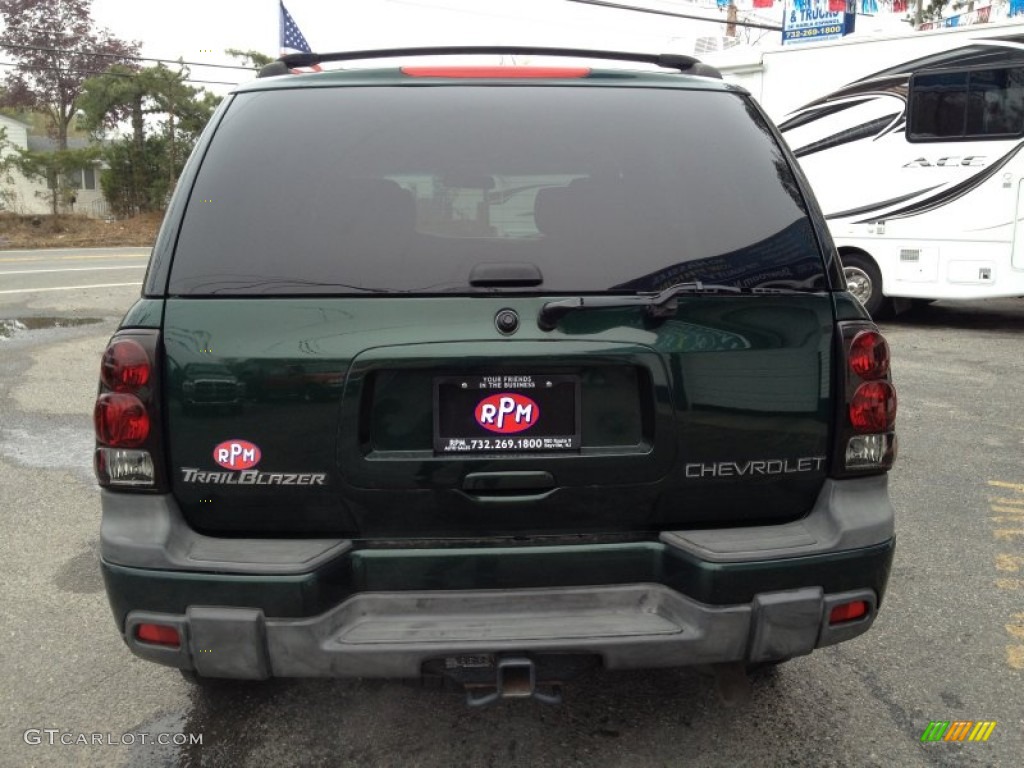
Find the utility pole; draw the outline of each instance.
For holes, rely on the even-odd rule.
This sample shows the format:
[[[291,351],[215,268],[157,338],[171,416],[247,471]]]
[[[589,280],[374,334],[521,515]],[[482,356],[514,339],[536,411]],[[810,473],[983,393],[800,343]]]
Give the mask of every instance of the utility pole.
[[[736,23],[738,14],[736,4],[731,0],[730,1],[727,7],[727,24],[725,34],[726,37],[737,37],[737,30]]]
[[[922,23],[923,19],[923,0],[916,0],[915,14],[914,21],[914,28],[915,30],[919,29]]]

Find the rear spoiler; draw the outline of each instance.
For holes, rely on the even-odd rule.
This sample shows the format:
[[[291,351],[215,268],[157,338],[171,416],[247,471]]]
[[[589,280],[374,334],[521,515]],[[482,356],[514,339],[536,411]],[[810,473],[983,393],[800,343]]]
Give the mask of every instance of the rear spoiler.
[[[676,70],[680,73],[722,79],[719,71],[691,56],[680,54],[652,54],[648,53],[550,47],[508,46],[441,46],[380,49],[323,53],[307,53],[303,52],[285,55],[260,69],[257,77],[262,78],[290,74],[294,68],[309,67],[331,62],[445,55],[521,55],[567,57],[639,62]]]

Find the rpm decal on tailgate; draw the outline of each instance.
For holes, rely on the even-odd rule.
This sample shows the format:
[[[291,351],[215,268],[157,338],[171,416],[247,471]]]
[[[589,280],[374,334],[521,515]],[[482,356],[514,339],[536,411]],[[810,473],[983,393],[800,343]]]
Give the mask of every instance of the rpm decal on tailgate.
[[[534,400],[522,394],[511,392],[506,392],[488,396],[479,402],[475,409],[475,421],[486,430],[501,434],[514,434],[528,429],[536,424],[540,416],[540,408]]]
[[[262,456],[260,448],[247,440],[233,439],[219,443],[213,450],[214,461],[223,468],[231,470],[247,470],[257,466]]]
[[[246,440],[232,439],[221,442],[212,451],[212,459],[227,471],[209,471],[195,467],[181,467],[182,482],[194,484],[245,485],[314,485],[321,486],[326,483],[327,475],[322,473],[269,472],[253,469],[262,460],[262,452],[258,446]]]

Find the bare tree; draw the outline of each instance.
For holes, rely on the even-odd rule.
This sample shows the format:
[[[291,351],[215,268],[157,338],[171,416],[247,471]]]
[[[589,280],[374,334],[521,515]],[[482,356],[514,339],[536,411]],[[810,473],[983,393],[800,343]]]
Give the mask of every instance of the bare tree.
[[[91,15],[91,0],[0,0],[0,14],[5,26],[0,35],[0,47],[17,65],[5,78],[1,105],[37,111],[47,116],[51,134],[62,151],[68,149],[68,130],[75,113],[83,82],[89,77],[106,71],[114,63],[135,67],[132,57],[138,55],[138,43],[121,41],[106,29],[97,29]]]

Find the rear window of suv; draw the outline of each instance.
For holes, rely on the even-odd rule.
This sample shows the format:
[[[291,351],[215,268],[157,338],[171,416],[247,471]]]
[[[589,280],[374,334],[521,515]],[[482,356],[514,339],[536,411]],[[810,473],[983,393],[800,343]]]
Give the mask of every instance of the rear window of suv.
[[[820,289],[825,285],[823,261],[797,183],[770,130],[745,96],[728,92],[666,88],[415,85],[305,88],[240,93],[230,104],[205,155],[182,224],[169,282],[171,295],[316,294],[400,293],[422,295],[470,292],[469,272],[484,263],[527,263],[538,267],[544,282],[526,291],[556,293],[655,290],[683,281]]]

